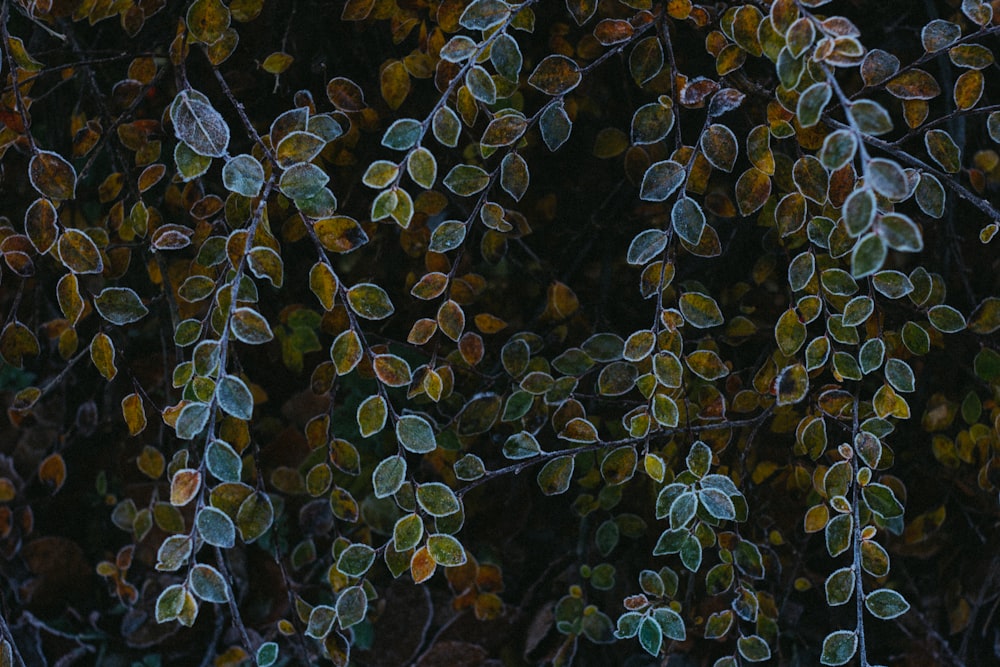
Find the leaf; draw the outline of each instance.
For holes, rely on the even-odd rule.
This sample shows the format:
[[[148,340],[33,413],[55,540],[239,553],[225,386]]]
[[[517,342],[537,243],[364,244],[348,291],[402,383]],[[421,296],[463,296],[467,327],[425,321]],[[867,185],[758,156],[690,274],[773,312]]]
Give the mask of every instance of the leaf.
[[[959,147],[946,131],[935,129],[925,133],[924,138],[925,146],[930,156],[948,173],[957,173],[961,168],[961,153]]]
[[[379,432],[384,428],[388,414],[388,409],[385,401],[380,395],[373,395],[362,401],[357,410],[356,415],[356,420],[362,437],[367,438]]]
[[[44,254],[55,245],[58,235],[57,223],[58,217],[55,207],[47,198],[37,198],[28,208],[25,214],[25,232],[31,244],[39,254]]]
[[[214,507],[208,506],[202,508],[196,513],[195,524],[201,537],[210,545],[222,548],[232,548],[235,544],[236,529],[233,522],[227,514]]]
[[[101,254],[93,240],[86,234],[76,229],[66,229],[59,238],[57,246],[60,261],[74,274],[89,274],[100,273],[105,269]]]
[[[639,41],[633,49],[629,56],[629,70],[634,81],[641,86],[656,77],[663,70],[664,58],[663,49],[659,39],[655,37],[646,37]]]
[[[342,591],[339,596],[336,603],[336,615],[341,628],[346,629],[354,626],[363,621],[367,612],[368,601],[364,588],[360,586],[353,586]]]
[[[910,605],[900,593],[890,589],[882,588],[868,594],[865,599],[865,605],[869,612],[880,619],[887,620],[895,618],[904,614],[910,609]]]
[[[692,199],[683,196],[677,200],[672,208],[671,215],[672,226],[680,238],[693,246],[697,246],[702,236],[705,226],[705,216],[700,206]]]
[[[511,113],[498,117],[489,123],[482,137],[481,142],[484,147],[499,147],[514,144],[524,133],[528,127],[528,121],[524,116],[518,113]]]
[[[380,499],[389,497],[397,492],[405,480],[407,465],[405,459],[399,456],[392,456],[379,462],[372,474],[373,491],[376,498]]]
[[[961,27],[957,24],[947,21],[939,19],[935,19],[926,24],[921,31],[921,39],[924,49],[929,53],[939,51],[950,46],[961,37]]]
[[[460,542],[454,537],[447,534],[439,533],[430,535],[427,537],[427,549],[428,553],[435,563],[444,567],[457,567],[465,564],[468,559],[464,548]]]
[[[909,186],[905,174],[902,169],[896,162],[881,158],[877,158],[869,161],[867,165],[866,176],[875,191],[889,199],[897,201],[903,200],[909,193]]]
[[[207,424],[210,411],[208,405],[204,403],[192,402],[184,406],[177,417],[175,425],[175,430],[179,438],[187,440],[195,439],[204,429]]]
[[[317,165],[310,163],[298,163],[285,170],[282,174],[278,184],[282,193],[289,198],[295,200],[306,200],[320,192],[329,181],[329,176]]]
[[[797,403],[804,399],[808,392],[809,380],[807,372],[802,364],[794,364],[782,370],[777,377],[777,405],[789,405]]]
[[[664,201],[682,185],[686,177],[686,172],[680,164],[671,160],[666,160],[652,164],[644,174],[640,192],[640,198],[646,201]]]
[[[843,665],[849,662],[857,650],[858,638],[854,631],[843,630],[830,633],[824,638],[820,659],[821,665],[836,666]]]
[[[667,136],[674,123],[674,115],[671,109],[657,102],[644,105],[638,108],[633,115],[631,122],[631,143],[638,145],[655,144]]]
[[[749,662],[763,662],[769,660],[771,656],[771,651],[766,641],[758,635],[752,635],[748,636],[741,636],[737,641],[737,649],[740,655]]]
[[[459,24],[466,29],[485,31],[504,22],[510,14],[511,9],[508,4],[499,0],[474,0],[463,12],[459,19]]]
[[[713,166],[728,173],[732,171],[738,152],[738,147],[735,135],[727,126],[719,124],[712,124],[700,136],[700,146],[705,156]]]
[[[178,93],[169,109],[174,128],[175,135],[196,153],[206,157],[222,157],[226,152],[230,138],[230,130],[226,122],[201,93],[187,89]]]
[[[240,503],[236,516],[236,526],[244,543],[250,544],[266,533],[273,523],[274,517],[274,511],[272,503],[267,494],[258,491],[250,494]]]
[[[572,127],[572,122],[565,110],[561,100],[557,103],[546,107],[539,120],[539,126],[543,140],[550,151],[555,151],[569,138]]]
[[[399,60],[392,60],[381,70],[380,81],[380,90],[383,98],[391,110],[395,111],[402,105],[410,91],[410,76],[403,62]]]
[[[882,237],[875,233],[870,233],[861,237],[854,246],[851,257],[851,275],[858,279],[872,274],[881,269],[887,255],[886,245]]]
[[[966,328],[966,321],[963,315],[953,307],[945,305],[938,305],[931,308],[928,312],[928,318],[932,326],[943,333],[956,333]]]
[[[205,564],[196,564],[189,572],[188,579],[191,590],[195,595],[206,602],[219,603],[226,603],[229,599],[229,589],[220,572],[212,566]]]
[[[414,453],[427,453],[433,451],[437,446],[433,429],[428,421],[422,417],[414,415],[404,415],[397,420],[395,430],[398,441],[403,448]]]
[[[886,85],[886,89],[896,97],[907,100],[912,99],[929,100],[940,94],[940,87],[934,77],[925,71],[918,69],[910,69],[889,81]]]
[[[844,567],[833,572],[826,580],[825,585],[825,589],[827,604],[831,606],[837,606],[845,604],[849,602],[854,593],[855,583],[855,573],[852,567]]]
[[[667,233],[656,229],[649,229],[641,232],[634,237],[627,252],[627,263],[634,265],[642,266],[659,256],[666,247],[668,239]]]
[[[255,345],[270,341],[273,337],[273,333],[266,319],[259,313],[251,308],[241,306],[234,311],[230,320],[230,328],[234,336],[242,342]]]
[[[443,517],[451,515],[462,510],[461,502],[450,488],[444,484],[435,482],[418,485],[416,491],[416,500],[420,507],[430,515],[436,517]]]
[[[215,397],[219,406],[228,414],[238,419],[247,420],[251,419],[253,410],[253,396],[246,384],[238,377],[231,375],[223,375],[216,384]]]
[[[111,380],[117,375],[117,369],[115,365],[115,348],[113,343],[107,335],[99,332],[92,340],[90,346],[90,353],[91,359],[97,369],[105,379]]]
[[[253,197],[258,195],[263,184],[265,174],[263,167],[257,159],[250,155],[242,154],[227,161],[222,170],[223,184],[229,190],[247,197]]]
[[[75,198],[75,191],[77,176],[75,168],[59,154],[49,151],[39,150],[34,153],[29,163],[28,174],[32,186],[45,197],[56,200],[70,200]]]
[[[177,618],[182,611],[185,601],[185,590],[183,586],[179,584],[175,584],[167,587],[161,592],[157,598],[155,606],[155,618],[158,623],[164,623]]]
[[[569,488],[575,464],[574,456],[558,456],[547,462],[538,473],[537,482],[543,494],[548,495],[556,495],[566,492]]]
[[[755,167],[751,167],[742,173],[736,184],[735,191],[738,206],[741,215],[746,217],[760,209],[766,204],[772,190],[771,178],[766,173]]]
[[[384,319],[392,315],[394,311],[394,307],[384,289],[375,284],[367,283],[360,283],[347,290],[348,303],[352,311],[360,317],[370,320],[379,320]]]
[[[138,321],[149,312],[135,292],[129,288],[105,288],[99,295],[94,298],[94,306],[102,317],[113,324],[120,326]]]
[[[365,544],[357,543],[349,546],[341,552],[337,560],[336,565],[337,570],[348,577],[362,577],[371,567],[374,562],[376,554],[375,550],[371,547]]]
[[[552,96],[563,95],[577,87],[582,79],[582,75],[577,64],[571,59],[562,55],[549,55],[539,62],[527,80],[530,85],[544,93]]]
[[[680,296],[679,303],[681,312],[687,322],[696,328],[703,329],[718,326],[724,323],[724,318],[718,305],[712,297],[698,292],[688,292]]]
[[[186,15],[186,23],[189,31],[195,39],[209,45],[218,41],[229,27],[231,18],[230,10],[219,0],[196,0],[190,6]]]
[[[350,112],[360,111],[366,108],[363,91],[356,83],[349,79],[342,77],[336,77],[328,82],[326,89],[328,98],[335,108],[341,111]]]
[[[481,168],[473,165],[458,164],[450,170],[443,180],[443,184],[454,193],[460,196],[471,196],[486,188],[490,181],[490,175]]]
[[[658,623],[650,616],[645,616],[639,625],[638,636],[640,644],[645,651],[654,657],[659,655],[662,643],[662,629]]]
[[[832,88],[828,82],[818,82],[806,89],[798,99],[796,112],[800,125],[805,128],[811,127],[817,124],[826,106],[832,97]]]

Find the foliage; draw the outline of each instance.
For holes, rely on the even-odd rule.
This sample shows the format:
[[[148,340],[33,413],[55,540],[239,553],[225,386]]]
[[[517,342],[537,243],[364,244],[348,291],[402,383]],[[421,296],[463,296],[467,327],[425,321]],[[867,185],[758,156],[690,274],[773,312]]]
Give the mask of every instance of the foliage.
[[[0,664],[211,664],[483,664],[650,664],[676,653],[715,667],[745,664],[986,664],[995,659],[1000,431],[1000,303],[997,256],[1000,114],[995,63],[1000,6],[981,0],[894,2],[766,0],[695,4],[688,0],[348,0],[336,4],[304,0],[15,0],[2,4],[2,327],[0,351],[8,420],[0,465],[0,539],[5,607]]]

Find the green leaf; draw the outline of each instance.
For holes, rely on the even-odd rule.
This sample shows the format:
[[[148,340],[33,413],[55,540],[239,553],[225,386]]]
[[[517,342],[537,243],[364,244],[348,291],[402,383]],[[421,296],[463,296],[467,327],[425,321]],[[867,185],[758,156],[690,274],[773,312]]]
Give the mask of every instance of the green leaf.
[[[875,233],[868,233],[861,237],[854,246],[851,257],[851,275],[855,278],[862,278],[881,270],[887,255],[887,249],[883,238]]]
[[[192,592],[199,598],[207,602],[218,603],[225,603],[229,601],[229,592],[227,584],[219,571],[210,565],[204,564],[197,564],[189,571],[189,584]]]
[[[872,592],[867,595],[865,599],[865,605],[869,612],[880,619],[887,620],[895,618],[905,613],[910,609],[910,605],[902,595],[894,590],[883,588]]]
[[[403,448],[414,453],[427,453],[433,451],[437,446],[433,428],[424,418],[414,415],[404,415],[397,420],[395,430],[398,441]]]
[[[120,326],[138,321],[148,314],[148,310],[134,290],[127,288],[110,287],[104,289],[93,301],[95,307],[102,317],[113,324]]]
[[[461,502],[450,488],[444,484],[435,482],[418,485],[416,492],[416,499],[421,508],[433,517],[443,517],[451,515],[461,510],[462,506]]]
[[[679,298],[680,310],[685,320],[694,327],[702,329],[718,326],[724,323],[723,315],[717,303],[712,297],[698,292],[687,292]]]
[[[210,167],[212,162],[211,158],[199,154],[194,151],[185,143],[178,143],[174,151],[174,160],[181,178],[182,182],[188,182],[206,173]]]
[[[187,440],[191,440],[201,433],[207,424],[210,412],[208,404],[194,402],[186,405],[179,414],[175,423],[175,429],[178,437]]]
[[[523,431],[509,436],[503,446],[503,453],[506,458],[513,460],[517,460],[534,457],[542,453],[537,441],[533,435],[527,431]]]
[[[903,516],[903,506],[896,498],[894,493],[890,487],[881,484],[871,483],[862,489],[863,496],[866,503],[873,513],[884,519],[888,519]]]
[[[485,31],[506,21],[512,10],[508,4],[499,0],[474,0],[463,12],[459,19],[459,24],[466,29]]]
[[[666,232],[656,229],[648,229],[641,232],[634,237],[627,252],[627,262],[632,265],[643,266],[659,256],[666,247],[668,239]]]
[[[571,480],[575,465],[575,460],[573,456],[561,456],[548,461],[537,474],[537,482],[543,494],[548,495],[558,495],[568,490]]]
[[[394,546],[397,551],[406,551],[416,547],[422,538],[424,533],[424,526],[423,521],[419,515],[415,514],[409,514],[399,519],[395,524],[393,530],[393,540]]]
[[[423,132],[421,123],[415,119],[403,118],[393,122],[384,134],[381,142],[382,145],[394,150],[404,151],[413,147],[421,139]]]
[[[215,397],[219,406],[227,413],[238,419],[250,420],[253,412],[253,396],[246,384],[238,377],[231,375],[223,375],[216,384]]]
[[[232,520],[229,516],[220,510],[209,506],[201,508],[196,515],[195,524],[201,537],[210,545],[229,549],[235,545],[236,530]]]
[[[894,127],[890,116],[886,109],[880,104],[871,100],[862,99],[856,101],[851,104],[850,110],[856,124],[863,133],[873,136],[878,136],[890,132]]]
[[[336,565],[338,571],[349,577],[361,577],[368,571],[374,562],[376,554],[375,550],[371,547],[365,544],[355,543],[343,550],[338,558]]]
[[[652,616],[655,621],[659,625],[663,635],[668,638],[677,641],[685,641],[686,637],[686,629],[682,618],[677,612],[668,607],[659,607],[653,611]]]
[[[367,596],[362,586],[352,586],[342,591],[337,599],[336,606],[336,615],[341,628],[347,629],[363,621],[367,612],[368,604]]]
[[[701,239],[705,224],[705,216],[700,206],[692,199],[682,196],[673,205],[671,213],[671,220],[673,228],[681,239],[693,246],[697,246]]]
[[[961,168],[961,150],[949,133],[943,130],[935,129],[927,131],[924,135],[925,146],[929,154],[942,169],[949,173],[957,173]]]
[[[737,649],[741,656],[749,662],[763,662],[769,660],[771,656],[771,651],[769,646],[765,640],[758,635],[752,635],[750,636],[741,636],[737,641]]]
[[[247,496],[241,503],[237,512],[236,525],[241,538],[246,544],[250,544],[266,533],[273,523],[274,517],[273,505],[268,495],[262,492],[254,492]]]
[[[526,192],[529,185],[530,179],[528,164],[519,154],[512,152],[505,155],[501,163],[501,172],[500,179],[501,187],[516,201],[520,201]]]
[[[317,605],[311,609],[308,620],[306,629],[304,634],[309,637],[317,639],[324,639],[332,628],[337,616],[336,609],[327,605]]]
[[[817,124],[826,106],[832,97],[833,92],[829,82],[819,82],[812,85],[804,91],[798,100],[796,114],[802,127],[811,127]]]
[[[454,567],[462,565],[467,562],[467,556],[464,548],[458,540],[451,535],[441,533],[429,535],[427,541],[427,550],[434,562],[444,567]]]
[[[661,626],[650,616],[646,616],[640,623],[638,631],[638,636],[640,644],[645,651],[654,657],[658,656],[662,645],[663,635]]]
[[[175,135],[196,153],[208,157],[222,157],[226,152],[230,138],[230,129],[224,119],[211,105],[203,94],[187,89],[179,92],[170,108],[170,116],[174,126]]]
[[[348,304],[353,312],[364,319],[373,320],[385,319],[394,313],[394,307],[386,291],[377,285],[369,283],[360,283],[347,290]]]
[[[565,110],[561,99],[558,103],[548,106],[542,114],[539,120],[539,126],[543,140],[550,151],[555,151],[569,138],[572,127],[572,122]]]
[[[866,177],[875,191],[893,201],[901,201],[909,194],[909,186],[905,174],[898,163],[884,158],[876,158],[867,162]]]
[[[239,482],[242,474],[242,459],[232,447],[224,441],[217,439],[213,439],[206,448],[205,455],[205,462],[209,472],[219,480],[223,482]]]
[[[289,198],[295,200],[307,200],[320,192],[329,181],[329,175],[318,166],[311,163],[298,163],[285,170],[282,174],[278,184],[282,193]]]
[[[644,174],[640,192],[640,198],[646,201],[663,201],[676,191],[683,183],[686,178],[686,172],[680,164],[671,160],[666,160],[652,164]]]
[[[843,216],[848,233],[853,237],[859,236],[870,228],[875,219],[877,211],[877,204],[874,192],[868,188],[861,188],[853,191],[848,195],[843,207]]]
[[[854,593],[855,583],[855,573],[853,567],[845,567],[837,570],[830,575],[826,580],[825,585],[825,589],[827,604],[831,606],[837,606],[845,604],[849,602]]]
[[[193,539],[188,535],[171,535],[164,540],[157,552],[157,561],[155,566],[156,570],[169,572],[178,570],[187,560],[192,553],[193,549]]]
[[[155,615],[157,623],[164,623],[177,618],[180,614],[183,608],[185,601],[185,587],[179,584],[175,584],[167,587],[163,590],[157,598],[155,606]]]
[[[655,144],[664,138],[672,128],[674,123],[674,112],[660,103],[656,102],[641,106],[634,112],[631,123],[631,143],[638,145]]]
[[[405,479],[407,464],[404,458],[400,456],[392,456],[379,462],[372,474],[373,491],[376,498],[381,499],[394,495],[402,486]]]
[[[734,133],[727,126],[715,123],[708,126],[700,136],[700,146],[706,159],[716,168],[726,172],[731,172],[738,154],[738,144]]]
[[[457,144],[462,125],[456,113],[447,106],[444,106],[435,113],[432,122],[432,130],[435,137],[442,145],[449,147],[455,147]]]
[[[372,395],[363,400],[356,411],[356,420],[362,437],[366,438],[378,433],[384,428],[388,414],[388,409],[385,401],[381,395]]]
[[[836,557],[850,548],[852,537],[851,533],[853,525],[853,517],[849,514],[839,514],[831,519],[826,525],[825,530],[825,534],[827,550],[831,557]]]
[[[257,667],[272,667],[279,657],[279,648],[277,643],[273,642],[264,642],[257,650],[256,655]]]
[[[490,175],[479,166],[460,164],[452,168],[444,178],[443,182],[446,187],[454,193],[460,196],[470,196],[480,192],[486,188],[490,181]]]
[[[857,650],[858,638],[854,631],[842,630],[829,633],[823,641],[820,660],[822,665],[833,666],[843,665],[849,662]]]
[[[809,384],[808,374],[803,364],[794,364],[785,368],[779,373],[776,381],[777,385],[777,405],[789,405],[797,403],[803,400],[808,392]]]
[[[932,326],[943,333],[956,333],[966,328],[966,321],[963,315],[953,307],[945,305],[938,305],[931,308],[928,312],[928,318]]]
[[[270,341],[273,337],[273,333],[266,319],[259,312],[247,307],[240,307],[235,310],[230,321],[230,328],[234,336],[242,342],[249,344],[260,344]]]
[[[432,188],[437,176],[437,165],[436,160],[433,155],[427,148],[420,147],[411,152],[407,161],[407,172],[415,183],[426,189]]]

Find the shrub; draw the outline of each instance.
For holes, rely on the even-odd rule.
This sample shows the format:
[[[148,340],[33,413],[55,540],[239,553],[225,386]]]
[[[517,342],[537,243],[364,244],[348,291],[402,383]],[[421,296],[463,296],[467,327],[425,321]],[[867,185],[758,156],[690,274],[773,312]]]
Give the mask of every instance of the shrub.
[[[2,186],[3,326],[0,342],[8,419],[0,468],[0,537],[5,606],[0,664],[319,664],[484,664],[651,664],[684,653],[692,664],[984,664],[994,659],[1000,424],[1000,302],[995,251],[1000,124],[994,61],[1000,17],[985,0],[869,3],[789,0],[694,4],[689,0],[470,0],[229,1],[21,0],[3,4]]]

